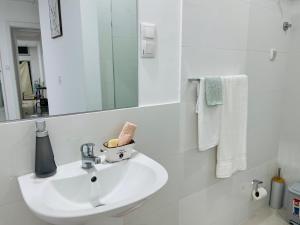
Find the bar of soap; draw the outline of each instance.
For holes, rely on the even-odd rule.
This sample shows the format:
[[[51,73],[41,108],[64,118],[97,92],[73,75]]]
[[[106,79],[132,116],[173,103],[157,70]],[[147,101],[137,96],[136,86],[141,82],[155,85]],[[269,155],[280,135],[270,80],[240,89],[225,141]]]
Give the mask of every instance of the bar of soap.
[[[110,148],[114,148],[118,146],[119,140],[120,139],[112,139],[107,142],[107,147]]]
[[[122,129],[122,130],[119,136],[119,141],[118,146],[121,146],[129,144],[134,137],[135,132],[137,127],[135,124],[128,122],[126,122]]]

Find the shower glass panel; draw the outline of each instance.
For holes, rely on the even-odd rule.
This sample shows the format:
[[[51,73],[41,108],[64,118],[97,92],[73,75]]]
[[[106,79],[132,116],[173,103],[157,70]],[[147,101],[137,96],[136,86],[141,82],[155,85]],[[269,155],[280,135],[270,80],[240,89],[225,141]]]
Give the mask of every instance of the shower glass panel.
[[[100,58],[102,92],[102,110],[133,107],[138,106],[138,33],[136,32],[137,22],[137,0],[99,0],[101,7],[99,7],[98,20],[99,25]]]
[[[4,102],[2,88],[2,84],[0,80],[0,121],[4,121],[6,120],[5,111]]]
[[[137,0],[112,0],[112,42],[113,58],[114,86],[115,108],[121,108],[134,107],[138,105],[138,34],[136,31],[138,14],[137,16]]]

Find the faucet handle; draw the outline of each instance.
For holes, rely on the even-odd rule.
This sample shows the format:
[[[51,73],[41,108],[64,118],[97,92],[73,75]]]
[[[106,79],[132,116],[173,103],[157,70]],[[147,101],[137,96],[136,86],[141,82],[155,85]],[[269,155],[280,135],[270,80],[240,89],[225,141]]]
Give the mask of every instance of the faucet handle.
[[[82,156],[87,157],[94,157],[94,151],[93,151],[95,144],[91,143],[85,143],[87,144],[83,144],[81,147],[81,150]]]

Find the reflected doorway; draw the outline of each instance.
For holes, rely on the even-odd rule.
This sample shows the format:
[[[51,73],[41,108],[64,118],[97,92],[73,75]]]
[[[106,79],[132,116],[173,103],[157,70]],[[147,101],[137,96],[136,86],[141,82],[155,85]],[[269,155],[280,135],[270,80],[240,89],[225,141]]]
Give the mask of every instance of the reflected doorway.
[[[41,34],[39,29],[17,28],[12,28],[12,38],[15,55],[14,56],[15,64],[17,73],[16,76],[17,88],[19,96],[20,115],[22,119],[29,118],[49,116],[47,93],[47,89],[45,80],[43,59],[41,39]]]

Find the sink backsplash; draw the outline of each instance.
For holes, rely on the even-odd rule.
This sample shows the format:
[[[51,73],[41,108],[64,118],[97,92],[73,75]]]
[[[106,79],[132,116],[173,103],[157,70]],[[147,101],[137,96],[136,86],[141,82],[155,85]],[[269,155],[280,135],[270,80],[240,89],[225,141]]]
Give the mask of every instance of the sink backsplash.
[[[96,154],[104,141],[118,134],[125,121],[130,120],[137,124],[139,128],[136,134],[136,149],[152,156],[156,152],[167,153],[166,148],[179,148],[175,141],[179,138],[167,138],[172,139],[172,143],[167,143],[158,130],[168,137],[177,137],[178,128],[174,122],[178,120],[178,104],[168,104],[159,106],[124,109],[112,111],[98,112],[65,116],[53,117],[46,119],[47,126],[56,161],[58,165],[80,160],[80,146],[84,143],[92,142],[96,144]],[[19,176],[33,171],[35,148],[35,120],[27,120],[0,124],[0,131],[2,154],[2,159],[13,159],[11,160],[5,160],[8,164],[13,165],[11,176]],[[155,143],[161,139],[159,146]],[[2,165],[7,164],[4,161]],[[173,124],[173,129],[170,125]]]

